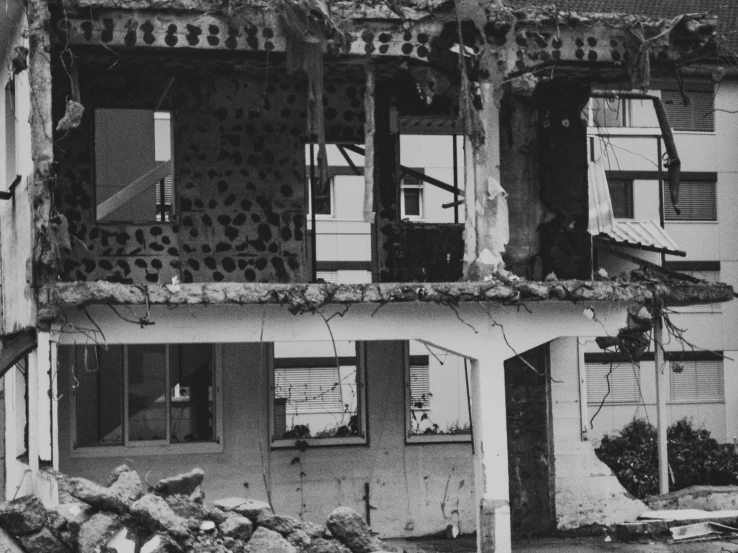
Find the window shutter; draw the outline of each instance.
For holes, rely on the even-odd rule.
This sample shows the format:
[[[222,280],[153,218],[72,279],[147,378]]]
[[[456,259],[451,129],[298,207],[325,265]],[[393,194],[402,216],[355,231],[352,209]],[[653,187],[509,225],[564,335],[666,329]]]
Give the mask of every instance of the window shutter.
[[[410,366],[410,388],[411,404],[413,409],[430,409],[430,391],[429,366]],[[420,402],[423,407],[416,407]]]
[[[636,364],[617,362],[612,364],[608,363],[586,363],[587,379],[587,403],[592,404],[601,404],[604,399],[604,404],[637,403],[641,401],[639,390],[640,367]],[[608,393],[608,378],[610,392]]]
[[[670,125],[674,131],[691,131],[714,132],[714,92],[710,89],[702,91],[692,91],[688,89],[685,93],[690,101],[690,105],[685,106],[681,93],[677,90],[662,90],[661,97]]]
[[[681,182],[679,188],[679,201],[678,206],[682,213],[678,216],[671,202],[668,180],[664,181],[664,197],[665,219],[669,221],[717,221],[717,207],[716,182]]]
[[[717,360],[698,360],[670,361],[670,396],[672,402],[693,403],[718,402],[724,401],[723,359]],[[674,368],[681,368],[681,372],[675,372]]]

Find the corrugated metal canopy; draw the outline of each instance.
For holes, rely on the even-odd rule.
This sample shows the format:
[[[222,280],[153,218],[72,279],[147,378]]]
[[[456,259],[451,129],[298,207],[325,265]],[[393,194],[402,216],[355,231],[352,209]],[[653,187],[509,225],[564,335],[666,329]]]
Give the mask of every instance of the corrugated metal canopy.
[[[601,233],[594,238],[601,242],[665,253],[673,255],[686,256],[686,252],[681,249],[659,224],[657,221],[641,221],[616,219],[609,231]]]

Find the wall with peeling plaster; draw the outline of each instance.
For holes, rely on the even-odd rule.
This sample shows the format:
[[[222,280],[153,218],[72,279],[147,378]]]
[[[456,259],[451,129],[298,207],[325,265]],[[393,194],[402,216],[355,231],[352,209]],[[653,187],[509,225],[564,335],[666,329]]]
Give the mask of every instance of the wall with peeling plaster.
[[[130,224],[95,222],[94,108],[155,109],[171,77],[160,74],[137,77],[101,72],[99,77],[82,80],[83,101],[87,109],[80,128],[59,139],[55,155],[59,163],[58,197],[73,240],[62,260],[62,275],[65,280],[108,280],[136,284],[169,282],[175,275],[185,282],[297,282],[309,279],[305,247],[306,233],[306,210],[304,146],[306,123],[307,88],[305,75],[287,76],[282,68],[254,67],[247,78],[242,75],[204,78],[176,77],[171,94],[164,96],[159,108],[173,113],[175,216],[171,223]],[[328,139],[358,141],[363,137],[363,89],[356,84],[356,71],[327,81],[324,102]],[[55,117],[62,116],[68,81],[62,69],[57,67],[55,83]],[[192,61],[180,60],[182,68],[191,67]],[[177,67],[176,59],[167,65],[170,71]]]
[[[140,456],[130,449],[118,457],[72,457],[69,431],[70,377],[63,346],[60,350],[59,392],[65,397],[59,405],[60,470],[71,475],[79,475],[104,482],[112,469],[124,462],[131,463],[151,484],[161,477],[198,466],[206,472],[205,488],[208,499],[238,495],[266,500],[264,478],[271,482],[272,500],[277,513],[299,516],[302,508],[304,519],[322,523],[337,505],[349,506],[364,514],[365,483],[370,483],[371,524],[383,536],[417,536],[440,532],[450,523],[459,523],[462,532],[469,533],[476,529],[471,444],[405,444],[404,355],[403,342],[376,342],[367,344],[367,402],[369,442],[366,446],[312,448],[301,454],[295,449],[270,449],[268,439],[267,375],[259,369],[259,344],[223,344],[223,399],[224,423],[223,452],[215,454]],[[291,463],[299,454],[303,465]],[[306,474],[303,482],[300,478],[301,469]]]
[[[637,516],[648,510],[646,505],[628,494],[608,467],[597,458],[592,441],[582,441],[579,395],[579,375],[578,371],[579,355],[577,338],[559,338],[550,343],[552,422],[553,445],[555,468],[555,498],[556,524],[558,529],[571,529],[593,524],[608,525],[635,520]]]

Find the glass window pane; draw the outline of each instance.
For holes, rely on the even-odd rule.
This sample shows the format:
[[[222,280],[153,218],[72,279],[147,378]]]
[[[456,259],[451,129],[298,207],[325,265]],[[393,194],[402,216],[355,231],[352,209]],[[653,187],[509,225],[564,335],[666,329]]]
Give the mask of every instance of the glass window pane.
[[[68,352],[75,357],[69,365],[75,372],[76,385],[76,447],[82,447],[123,444],[123,346],[89,347],[79,346],[74,348],[70,347]]]
[[[409,388],[410,398],[410,435],[467,435],[471,433],[469,408],[469,400],[467,394],[466,369],[463,357],[439,350],[431,352],[421,343],[411,340],[410,347]]]
[[[409,217],[421,217],[421,204],[422,190],[419,188],[403,188],[404,200],[404,216]]]
[[[361,436],[358,385],[358,369],[355,341],[337,341],[334,345],[339,355],[337,360],[332,342],[292,342],[275,343],[274,376],[274,439],[327,438]]]
[[[166,439],[166,418],[165,414],[166,400],[166,345],[130,345],[128,349],[128,409],[129,441],[139,441],[162,440]]]
[[[211,344],[182,344],[170,346],[171,443],[215,440],[214,423],[214,404],[213,400],[214,382],[213,349]]]
[[[625,126],[625,102],[619,99],[597,98],[592,98],[593,116],[593,122],[595,127],[621,127]]]

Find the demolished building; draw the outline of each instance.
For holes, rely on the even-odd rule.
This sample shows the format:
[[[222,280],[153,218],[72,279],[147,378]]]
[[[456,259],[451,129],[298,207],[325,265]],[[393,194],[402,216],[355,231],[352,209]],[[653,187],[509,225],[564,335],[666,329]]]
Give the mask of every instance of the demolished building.
[[[49,504],[59,500],[55,471],[101,480],[126,459],[151,478],[200,466],[209,474],[208,497],[243,495],[269,501],[277,511],[318,522],[339,505],[355,508],[384,536],[427,535],[455,525],[465,532],[477,531],[480,551],[510,551],[511,518],[535,522],[534,532],[627,518],[643,506],[629,498],[584,438],[577,336],[610,336],[619,353],[634,354],[666,306],[729,301],[732,287],[637,274],[634,279],[593,277],[587,135],[581,113],[596,83],[624,81],[645,89],[652,74],[704,59],[712,53],[714,20],[701,14],[666,20],[611,14],[580,14],[543,7],[510,8],[498,2],[253,2],[172,0],[47,2],[32,0],[6,14],[14,98],[14,151],[6,156],[7,189],[0,207],[6,421],[5,496],[37,495]],[[336,144],[363,158],[363,169],[350,163],[365,182],[361,211],[371,230],[371,284],[316,283],[315,207],[328,173],[326,144]],[[400,179],[413,170],[400,164],[399,136],[410,125],[419,130],[450,126],[464,136],[463,183],[430,182],[448,192],[450,204],[464,204],[464,223],[425,226],[401,220]],[[410,386],[411,341],[434,357],[455,358],[469,419],[457,432],[413,429],[425,408]],[[316,411],[329,410],[337,423],[320,435],[301,423],[291,402],[298,396]],[[306,178],[306,143],[315,160]]]

